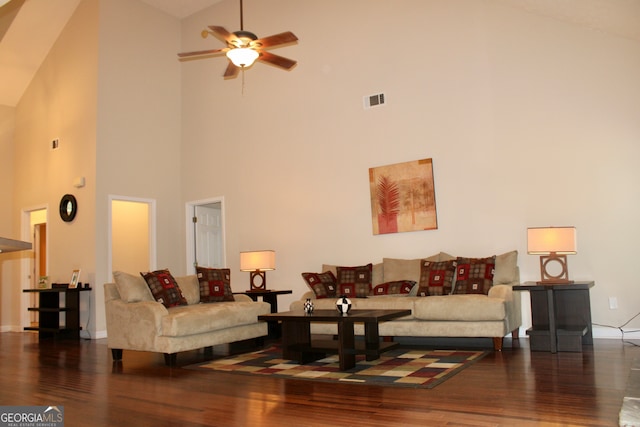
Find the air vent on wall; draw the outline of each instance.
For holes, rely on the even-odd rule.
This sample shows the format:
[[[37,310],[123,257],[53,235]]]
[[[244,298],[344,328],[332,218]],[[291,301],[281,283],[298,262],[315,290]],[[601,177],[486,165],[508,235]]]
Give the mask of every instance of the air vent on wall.
[[[384,105],[385,103],[385,97],[384,93],[381,93],[373,95],[363,97],[364,104],[364,108],[367,109]]]

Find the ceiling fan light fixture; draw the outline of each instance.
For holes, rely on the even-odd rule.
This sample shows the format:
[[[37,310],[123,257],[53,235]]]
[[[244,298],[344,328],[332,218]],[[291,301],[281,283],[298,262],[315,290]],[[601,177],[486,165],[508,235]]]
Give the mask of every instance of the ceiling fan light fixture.
[[[259,56],[259,53],[253,49],[247,48],[235,48],[230,50],[225,54],[232,62],[236,66],[242,68],[246,67],[250,67]]]

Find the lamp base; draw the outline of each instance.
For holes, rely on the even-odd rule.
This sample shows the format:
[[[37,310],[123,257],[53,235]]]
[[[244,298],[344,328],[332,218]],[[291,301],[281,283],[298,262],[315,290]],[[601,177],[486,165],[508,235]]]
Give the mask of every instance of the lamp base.
[[[536,283],[540,284],[567,284],[574,283],[568,277],[567,259],[566,255],[558,255],[552,252],[548,255],[541,255],[540,258],[541,280]],[[549,267],[553,266],[554,263],[558,263],[560,270],[559,274],[555,274],[549,271]]]
[[[536,284],[540,285],[544,285],[563,284],[572,284],[575,282],[572,280],[565,280],[551,279],[549,280],[545,280],[537,281]]]
[[[266,271],[256,270],[251,272],[250,273],[250,291],[262,291],[266,290]],[[256,278],[260,279],[259,283],[256,283]]]

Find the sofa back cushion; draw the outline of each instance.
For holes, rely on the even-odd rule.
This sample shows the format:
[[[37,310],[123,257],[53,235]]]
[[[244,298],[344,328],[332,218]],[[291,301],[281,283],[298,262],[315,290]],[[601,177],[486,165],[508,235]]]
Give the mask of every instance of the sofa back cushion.
[[[133,275],[119,271],[114,271],[113,275],[117,290],[122,300],[126,302],[153,301],[154,299],[145,280],[139,275]]]
[[[499,255],[497,255],[495,259],[495,273],[493,279],[493,284],[519,284],[519,273],[517,263],[518,252],[515,250]]]
[[[177,282],[186,300],[189,305],[198,304],[200,301],[200,296],[199,283],[196,275],[190,275],[186,276],[181,276],[175,277],[176,282]]]
[[[233,293],[231,288],[230,279],[230,269],[226,268],[220,269],[200,267],[197,267],[196,270],[199,287],[200,301],[204,303],[213,302],[234,301]]]

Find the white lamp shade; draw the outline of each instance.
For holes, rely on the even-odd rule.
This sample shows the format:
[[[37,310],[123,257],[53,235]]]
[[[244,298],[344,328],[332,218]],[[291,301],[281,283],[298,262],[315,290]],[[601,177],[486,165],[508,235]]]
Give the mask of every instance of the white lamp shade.
[[[527,229],[527,248],[528,254],[544,255],[553,253],[558,254],[577,254],[576,227],[535,227]]]
[[[258,52],[252,49],[248,48],[235,48],[230,50],[225,54],[233,63],[236,67],[250,67],[259,56]]]
[[[260,270],[262,271],[275,270],[275,251],[271,250],[265,250],[261,251],[248,251],[240,253],[240,271],[253,271]]]

